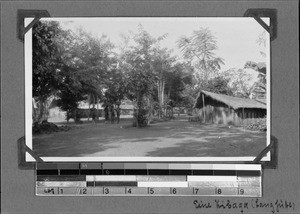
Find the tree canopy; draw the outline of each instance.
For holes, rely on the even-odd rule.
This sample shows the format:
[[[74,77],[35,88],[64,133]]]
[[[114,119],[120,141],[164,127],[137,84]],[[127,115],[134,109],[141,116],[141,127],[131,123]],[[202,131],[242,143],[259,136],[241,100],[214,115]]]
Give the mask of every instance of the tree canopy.
[[[189,36],[183,36],[178,39],[177,45],[182,54],[182,58],[173,55],[173,51],[160,45],[169,37],[166,33],[155,38],[140,25],[137,32],[130,35],[122,35],[124,41],[120,47],[110,42],[109,38],[104,35],[99,37],[86,32],[80,28],[76,32],[62,28],[58,22],[52,21],[40,21],[33,28],[33,97],[38,109],[35,116],[37,122],[47,119],[47,106],[52,99],[56,99],[58,107],[67,112],[67,117],[76,119],[76,111],[80,102],[89,100],[89,104],[94,106],[99,103],[106,105],[118,105],[124,100],[132,100],[138,113],[148,114],[150,120],[155,111],[159,117],[165,117],[167,108],[181,107],[191,109],[200,89],[235,96],[249,96],[249,87],[245,86],[244,82],[248,81],[242,70],[229,70],[225,72],[219,72],[225,61],[214,52],[218,49],[217,39],[208,28],[201,28],[195,31]],[[244,66],[256,68],[253,63],[249,63]],[[232,79],[233,74],[239,79]]]

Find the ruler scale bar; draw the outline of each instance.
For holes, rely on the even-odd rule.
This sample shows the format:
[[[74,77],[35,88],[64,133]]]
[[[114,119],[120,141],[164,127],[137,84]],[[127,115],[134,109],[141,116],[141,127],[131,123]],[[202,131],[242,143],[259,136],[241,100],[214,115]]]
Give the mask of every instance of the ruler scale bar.
[[[134,170],[130,170],[128,174],[127,171],[123,169],[123,170],[119,169],[119,170],[114,169],[110,170],[107,169],[102,172],[103,171],[94,170],[96,171],[90,170],[69,170],[65,169],[59,170],[55,170],[49,169],[51,170],[37,170],[37,175],[205,175],[211,175],[218,176],[227,175],[250,176],[259,176],[261,175],[261,171],[256,170],[251,171],[241,170],[237,171],[229,170],[178,170],[162,170],[160,169],[156,170],[152,169],[143,171],[139,170],[138,170],[136,174]]]
[[[43,196],[53,196],[58,195],[69,196],[73,195],[80,196],[152,196],[150,195],[158,196],[162,195],[179,196],[199,195],[200,196],[226,196],[249,197],[261,197],[262,193],[261,177],[262,175],[261,165],[257,164],[190,164],[143,163],[42,163],[38,163],[36,169],[36,195]]]

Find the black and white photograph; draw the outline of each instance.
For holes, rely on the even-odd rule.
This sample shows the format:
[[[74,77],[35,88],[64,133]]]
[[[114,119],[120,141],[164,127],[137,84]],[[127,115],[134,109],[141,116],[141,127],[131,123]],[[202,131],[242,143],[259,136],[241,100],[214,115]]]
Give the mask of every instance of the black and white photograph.
[[[1,114],[1,214],[62,213],[154,213],[300,213],[299,151],[299,2],[295,0],[223,0],[189,0],[185,1],[171,0],[154,1],[130,0],[98,1],[40,1],[7,1],[0,1]]]
[[[25,36],[26,90],[26,143],[37,155],[50,161],[57,160],[87,160],[180,161],[253,160],[269,143],[270,107],[269,103],[270,35],[261,25],[252,18],[242,17],[189,18],[172,17],[94,18],[41,18]],[[26,18],[24,23],[31,22],[32,18]],[[269,17],[262,20],[268,25]]]

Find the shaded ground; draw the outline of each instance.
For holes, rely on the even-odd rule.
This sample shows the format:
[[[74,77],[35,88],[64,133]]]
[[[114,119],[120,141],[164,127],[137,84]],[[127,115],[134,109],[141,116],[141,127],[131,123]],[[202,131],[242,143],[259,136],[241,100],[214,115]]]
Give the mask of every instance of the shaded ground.
[[[106,124],[102,123],[94,124],[86,124],[76,125],[77,129],[72,129],[67,132],[61,132],[49,134],[45,134],[33,136],[33,149],[39,156],[66,157],[90,157],[113,156],[125,156],[130,157],[135,156],[166,157],[212,157],[223,156],[256,156],[266,145],[266,132],[259,132],[249,131],[239,127],[232,127],[208,124],[200,124],[196,122],[189,122],[185,119],[168,121],[157,123],[145,128],[139,128],[131,127],[131,121],[125,120],[120,122],[120,124]]]

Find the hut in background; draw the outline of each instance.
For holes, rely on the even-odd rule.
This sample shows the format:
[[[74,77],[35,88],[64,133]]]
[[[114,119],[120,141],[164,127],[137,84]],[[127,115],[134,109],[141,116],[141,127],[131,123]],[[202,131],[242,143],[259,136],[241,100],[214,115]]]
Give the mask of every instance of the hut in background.
[[[261,118],[265,117],[266,113],[266,102],[258,101],[254,99],[248,99],[229,96],[228,95],[218,94],[202,90],[198,95],[194,107],[199,109],[198,114],[198,120],[203,123],[212,123],[221,124],[236,125],[238,126],[243,124],[244,119],[250,119]]]

